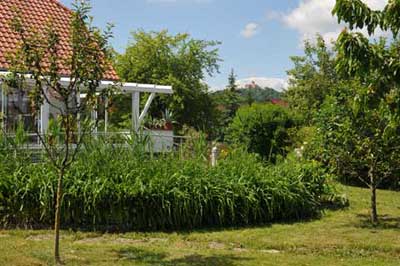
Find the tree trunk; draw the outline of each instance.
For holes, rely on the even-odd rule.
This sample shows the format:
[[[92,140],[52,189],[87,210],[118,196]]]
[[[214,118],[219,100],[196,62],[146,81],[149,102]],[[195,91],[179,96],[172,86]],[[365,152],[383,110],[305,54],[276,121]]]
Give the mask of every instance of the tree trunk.
[[[58,181],[57,191],[56,200],[55,222],[55,224],[54,228],[55,232],[54,253],[55,259],[55,264],[57,265],[61,265],[62,263],[61,262],[59,248],[60,229],[61,219],[61,208],[63,192],[63,188],[64,169],[61,169],[59,174]]]
[[[373,186],[371,186],[371,221],[373,225],[377,225],[378,223],[377,207],[376,204],[376,188],[373,184]]]
[[[371,214],[370,212],[371,218],[371,222],[373,225],[377,225],[378,223],[377,205],[376,196],[377,184],[375,176],[373,172],[373,169],[372,166],[369,172],[370,181],[371,199]]]

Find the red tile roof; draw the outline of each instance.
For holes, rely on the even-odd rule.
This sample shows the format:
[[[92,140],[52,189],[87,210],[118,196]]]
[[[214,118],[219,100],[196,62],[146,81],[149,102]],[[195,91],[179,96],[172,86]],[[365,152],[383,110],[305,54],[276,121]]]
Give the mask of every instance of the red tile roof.
[[[0,70],[6,70],[10,68],[10,64],[7,59],[8,55],[16,49],[20,40],[19,36],[10,28],[10,23],[17,10],[21,14],[25,24],[39,31],[44,30],[46,26],[50,21],[58,34],[60,38],[60,54],[67,55],[71,53],[71,47],[69,39],[70,33],[70,24],[72,12],[56,0],[0,0]],[[105,75],[104,79],[109,80],[118,80],[118,76],[112,67]],[[69,76],[69,69],[66,67],[61,67],[59,75]]]

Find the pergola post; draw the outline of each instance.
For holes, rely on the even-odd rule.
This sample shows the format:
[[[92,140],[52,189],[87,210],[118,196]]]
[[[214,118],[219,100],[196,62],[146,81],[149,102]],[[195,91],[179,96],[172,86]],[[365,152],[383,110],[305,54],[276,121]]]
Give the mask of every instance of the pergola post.
[[[49,122],[50,106],[46,99],[45,101],[44,99],[42,106],[41,104],[40,113],[40,124],[39,131],[42,135],[46,134],[47,130],[48,130]],[[43,91],[45,91],[46,95],[47,93],[47,89]]]
[[[139,121],[140,115],[140,93],[139,91],[136,91],[132,92],[132,124],[133,130],[134,132],[138,132],[140,125],[140,119]]]
[[[49,124],[49,118],[50,106],[48,102],[46,101],[44,101],[41,107],[40,112],[40,132],[42,135],[46,134]]]
[[[149,95],[149,96],[142,112],[140,115],[139,119],[139,123],[143,123],[142,122],[145,117],[156,94],[154,92]]]
[[[95,137],[97,137],[98,129],[97,125],[98,115],[97,109],[96,108],[92,110],[91,113],[91,120],[95,122],[95,126],[93,132],[95,135]],[[96,105],[98,104],[96,100]]]

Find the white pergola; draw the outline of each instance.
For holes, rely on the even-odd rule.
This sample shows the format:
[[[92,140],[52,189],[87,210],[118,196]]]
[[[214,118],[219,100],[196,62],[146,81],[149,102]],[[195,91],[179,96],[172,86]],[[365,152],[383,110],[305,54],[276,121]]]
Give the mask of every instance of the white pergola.
[[[137,132],[139,129],[142,122],[146,115],[153,100],[157,94],[173,94],[172,86],[166,86],[149,84],[129,83],[116,83],[112,81],[101,81],[98,90],[101,91],[110,87],[111,86],[116,86],[120,88],[122,93],[127,94],[131,94],[132,100],[132,129]],[[41,108],[40,115],[40,120],[38,124],[39,130],[42,134],[46,133],[49,124],[50,104],[45,101]],[[3,115],[7,113],[7,96],[2,87],[2,83],[0,79],[0,85],[2,104],[1,111]],[[140,93],[149,93],[149,95],[143,110],[140,110]],[[61,78],[60,83],[65,86],[69,85],[71,81],[70,78]],[[105,125],[104,132],[107,132],[108,116],[107,108],[105,109]],[[0,77],[9,74],[9,72],[0,72]],[[94,110],[91,117],[97,118],[97,114]],[[25,75],[27,80],[31,80],[29,75]],[[78,100],[86,95],[83,92]],[[106,98],[106,107],[108,103]]]

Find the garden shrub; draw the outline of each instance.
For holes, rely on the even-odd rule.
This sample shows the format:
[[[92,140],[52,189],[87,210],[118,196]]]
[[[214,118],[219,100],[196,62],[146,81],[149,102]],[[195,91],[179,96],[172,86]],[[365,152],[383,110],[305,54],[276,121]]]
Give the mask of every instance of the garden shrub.
[[[250,106],[246,106],[239,109],[228,130],[228,141],[244,146],[249,152],[253,152],[258,154],[268,161],[275,163],[279,156],[284,156],[287,154],[290,143],[289,129],[295,127],[295,120],[286,107],[269,104],[255,104]]]

